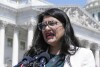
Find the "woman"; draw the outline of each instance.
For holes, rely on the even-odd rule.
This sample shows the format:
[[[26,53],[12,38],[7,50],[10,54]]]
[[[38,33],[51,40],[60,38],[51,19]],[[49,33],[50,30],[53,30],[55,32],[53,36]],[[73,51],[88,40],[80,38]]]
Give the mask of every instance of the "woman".
[[[29,56],[31,56],[32,57],[41,55],[41,53],[45,52],[49,54],[50,58],[49,57],[49,61],[45,62],[47,63],[43,65],[46,67],[95,67],[94,57],[93,56],[92,52],[88,49],[79,47],[79,44],[77,39],[74,34],[74,32],[69,19],[65,12],[64,12],[61,10],[57,8],[51,8],[53,9],[49,9],[42,13],[38,16],[38,21],[36,29],[34,34],[33,43],[31,49],[24,55]],[[38,65],[37,63],[40,63],[38,62],[33,64]]]

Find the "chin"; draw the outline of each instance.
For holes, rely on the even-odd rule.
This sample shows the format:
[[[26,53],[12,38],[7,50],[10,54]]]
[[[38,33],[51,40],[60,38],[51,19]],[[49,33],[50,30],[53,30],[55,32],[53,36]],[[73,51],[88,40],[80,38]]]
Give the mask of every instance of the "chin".
[[[56,41],[52,39],[50,39],[46,41],[48,44],[54,44]]]

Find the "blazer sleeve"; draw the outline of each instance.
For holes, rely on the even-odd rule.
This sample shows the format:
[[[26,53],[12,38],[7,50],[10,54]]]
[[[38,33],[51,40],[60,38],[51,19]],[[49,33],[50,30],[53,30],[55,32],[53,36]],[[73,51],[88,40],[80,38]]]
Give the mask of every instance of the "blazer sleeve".
[[[94,56],[91,50],[88,50],[84,53],[87,55],[85,55],[83,60],[82,63],[82,67],[96,67],[95,63]]]

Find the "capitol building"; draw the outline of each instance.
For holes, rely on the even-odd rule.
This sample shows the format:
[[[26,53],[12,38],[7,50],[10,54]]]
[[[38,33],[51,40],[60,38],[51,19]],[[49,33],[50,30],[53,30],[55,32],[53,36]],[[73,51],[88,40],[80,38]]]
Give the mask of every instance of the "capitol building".
[[[91,49],[94,55],[96,64],[96,67],[100,67],[100,0],[87,0],[87,2],[84,6],[84,7],[68,5],[67,4],[64,6],[57,6],[52,3],[48,2],[45,0],[0,0],[0,67],[12,67],[18,63],[22,58],[24,53],[28,50],[29,50],[31,46],[32,40],[34,34],[34,30],[37,22],[37,15],[44,11],[45,10],[49,8],[58,8],[64,11],[68,15],[70,19],[75,32],[76,37],[78,38],[81,46],[82,47],[86,48]]]

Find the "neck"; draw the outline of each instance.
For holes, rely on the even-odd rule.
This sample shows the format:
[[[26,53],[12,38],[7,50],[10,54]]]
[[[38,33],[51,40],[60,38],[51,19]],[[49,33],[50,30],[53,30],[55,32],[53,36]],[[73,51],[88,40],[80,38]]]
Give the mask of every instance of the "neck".
[[[61,48],[57,46],[58,47],[50,46],[50,53],[56,55],[60,54],[60,50]]]

